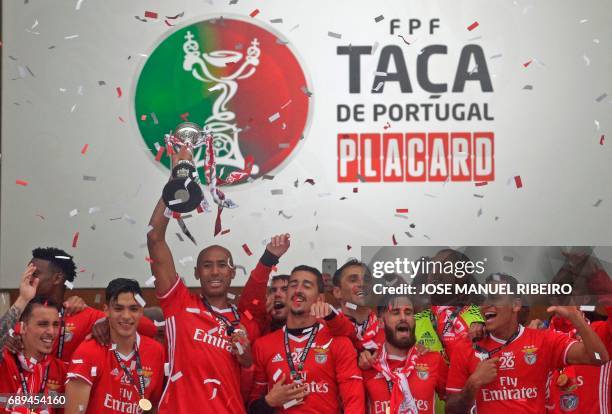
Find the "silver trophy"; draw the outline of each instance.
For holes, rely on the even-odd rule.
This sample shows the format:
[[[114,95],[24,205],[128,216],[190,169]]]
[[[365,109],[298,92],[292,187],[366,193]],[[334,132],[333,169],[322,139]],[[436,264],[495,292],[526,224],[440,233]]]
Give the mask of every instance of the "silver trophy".
[[[162,194],[162,198],[169,209],[175,212],[182,213],[187,213],[197,208],[202,202],[204,198],[196,166],[193,160],[179,160],[172,170],[172,177],[164,187]],[[185,122],[178,125],[173,133],[166,135],[166,144],[171,145],[175,152],[179,152],[182,147],[187,147],[193,155],[194,148],[202,147],[205,143],[205,135],[201,127],[197,124],[190,122]]]

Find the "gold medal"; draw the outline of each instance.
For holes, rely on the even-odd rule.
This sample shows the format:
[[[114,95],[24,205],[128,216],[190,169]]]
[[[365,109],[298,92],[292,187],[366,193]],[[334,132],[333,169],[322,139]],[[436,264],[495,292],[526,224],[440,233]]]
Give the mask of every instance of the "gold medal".
[[[569,378],[568,377],[566,374],[562,373],[563,374],[560,374],[557,380],[557,385],[561,387],[564,387],[567,383]]]
[[[148,411],[152,409],[152,405],[151,401],[145,398],[143,398],[139,400],[139,407],[144,411]]]

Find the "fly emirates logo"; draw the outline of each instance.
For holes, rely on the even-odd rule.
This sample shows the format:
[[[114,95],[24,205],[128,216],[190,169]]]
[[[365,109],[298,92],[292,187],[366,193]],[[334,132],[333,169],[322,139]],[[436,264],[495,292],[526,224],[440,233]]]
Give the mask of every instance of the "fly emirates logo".
[[[208,332],[202,329],[196,328],[194,332],[193,340],[197,342],[201,342],[216,347],[226,350],[227,352],[231,352],[231,345],[230,341],[226,339],[227,337],[226,332],[224,328],[220,328],[215,331],[220,335],[213,335],[213,332],[209,331]]]
[[[329,384],[323,380],[318,382],[312,378],[308,379],[308,371],[303,371],[301,375],[302,376],[301,383],[305,384],[307,393],[314,393],[325,394],[329,393]],[[303,353],[303,348],[296,348],[294,352],[291,353],[292,358],[295,366],[298,366]],[[315,357],[315,361],[319,364],[323,365],[327,360],[327,349],[321,348],[317,350],[324,350],[325,356]],[[320,354],[323,355],[323,351],[320,351]]]
[[[389,413],[391,408],[389,400],[375,400],[374,403],[374,414],[385,414]],[[429,402],[425,400],[415,399],[414,401],[419,412],[423,411],[428,412],[430,407]]]
[[[514,400],[535,399],[538,397],[538,391],[537,387],[518,387],[518,377],[501,376],[499,380],[500,389],[492,389],[482,388],[481,390],[483,402]]]

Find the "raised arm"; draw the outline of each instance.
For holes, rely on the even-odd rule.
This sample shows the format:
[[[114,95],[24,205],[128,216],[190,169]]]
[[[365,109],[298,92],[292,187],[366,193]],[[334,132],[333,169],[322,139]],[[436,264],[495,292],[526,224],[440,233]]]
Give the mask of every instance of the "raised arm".
[[[152,272],[155,277],[155,282],[156,292],[158,296],[162,296],[166,294],[174,284],[177,276],[172,254],[165,238],[169,220],[164,214],[166,207],[162,199],[160,198],[154,210],[149,223],[153,228],[147,233],[147,242]],[[172,155],[172,165],[174,166],[179,160],[188,159],[192,159],[192,153],[184,146],[179,153]]]
[[[37,287],[40,280],[32,275],[36,269],[34,265],[30,263],[26,268],[22,276],[19,289],[19,296],[13,305],[9,309],[0,319],[0,361],[2,358],[2,351],[6,342],[9,337],[9,332],[15,325],[29,301],[35,296]]]

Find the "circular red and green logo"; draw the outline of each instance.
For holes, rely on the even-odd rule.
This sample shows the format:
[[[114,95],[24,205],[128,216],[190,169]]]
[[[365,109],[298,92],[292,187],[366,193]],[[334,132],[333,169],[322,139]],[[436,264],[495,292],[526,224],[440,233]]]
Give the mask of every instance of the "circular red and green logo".
[[[273,172],[289,158],[304,135],[310,113],[309,86],[303,69],[291,47],[271,31],[251,22],[225,17],[201,21],[176,30],[161,41],[148,58],[139,75],[135,93],[135,114],[141,136],[154,156],[164,144],[164,136],[182,122],[191,121],[213,132],[217,173],[223,179],[232,171],[244,169],[246,157],[253,157],[254,163],[252,174],[254,178]],[[205,151],[202,146],[194,153],[202,181]],[[161,162],[170,168],[170,157],[162,157]]]

